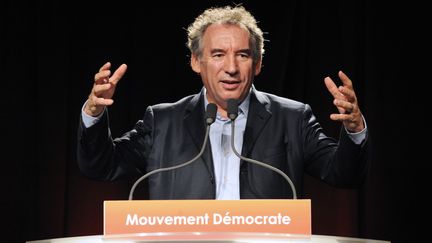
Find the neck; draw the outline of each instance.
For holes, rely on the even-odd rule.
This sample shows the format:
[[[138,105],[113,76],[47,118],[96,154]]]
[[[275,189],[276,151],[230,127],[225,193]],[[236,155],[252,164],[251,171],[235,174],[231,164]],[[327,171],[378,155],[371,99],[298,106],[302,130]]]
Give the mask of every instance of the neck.
[[[227,109],[225,108],[223,108],[218,105],[216,106],[218,106],[218,110],[217,111],[220,115],[221,116],[224,118],[228,118],[227,111]]]

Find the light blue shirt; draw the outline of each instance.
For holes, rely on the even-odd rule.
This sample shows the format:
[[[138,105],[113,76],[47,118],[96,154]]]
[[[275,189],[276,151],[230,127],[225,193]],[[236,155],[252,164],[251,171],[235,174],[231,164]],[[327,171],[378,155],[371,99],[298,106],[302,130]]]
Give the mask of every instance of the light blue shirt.
[[[231,127],[232,121],[228,118],[223,118],[218,112],[215,121],[211,126],[210,131],[210,140],[212,152],[216,185],[216,199],[220,200],[225,199],[233,200],[234,199],[240,199],[240,186],[239,182],[240,168],[240,158],[235,155],[231,147]],[[246,125],[250,99],[250,93],[239,106],[239,112],[238,116],[235,120],[234,141],[235,148],[238,153],[241,154],[243,142],[243,137]],[[205,105],[207,108],[208,101],[205,94]]]

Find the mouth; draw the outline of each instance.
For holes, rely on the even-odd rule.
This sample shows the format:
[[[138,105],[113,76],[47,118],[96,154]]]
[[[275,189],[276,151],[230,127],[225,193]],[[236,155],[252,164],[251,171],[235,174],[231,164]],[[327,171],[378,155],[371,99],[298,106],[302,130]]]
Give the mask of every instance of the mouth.
[[[220,83],[222,83],[223,88],[229,90],[233,90],[239,87],[241,83],[241,81],[235,80],[221,80]]]

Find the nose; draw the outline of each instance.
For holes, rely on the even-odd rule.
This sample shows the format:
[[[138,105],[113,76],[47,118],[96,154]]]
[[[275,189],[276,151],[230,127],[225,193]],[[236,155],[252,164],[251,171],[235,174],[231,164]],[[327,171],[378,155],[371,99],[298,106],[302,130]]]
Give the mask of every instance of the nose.
[[[235,55],[227,55],[225,58],[224,67],[224,71],[231,76],[233,76],[237,74],[238,72],[238,64]]]

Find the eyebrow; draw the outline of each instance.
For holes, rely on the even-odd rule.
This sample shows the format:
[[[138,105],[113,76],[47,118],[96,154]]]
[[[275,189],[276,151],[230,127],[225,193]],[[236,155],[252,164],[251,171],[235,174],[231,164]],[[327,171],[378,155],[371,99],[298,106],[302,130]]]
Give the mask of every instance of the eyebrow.
[[[235,52],[238,53],[246,53],[250,55],[252,53],[251,49],[247,49],[249,48],[245,49],[241,49]],[[225,52],[225,50],[218,48],[214,48],[216,49],[212,49],[210,52],[213,54],[214,53],[221,52]]]
[[[222,52],[226,52],[224,50],[219,48],[214,48],[216,49],[211,49],[210,53],[213,54],[213,53]]]
[[[251,49],[242,49],[236,52],[237,53],[245,53],[249,55],[251,55],[252,52]]]

